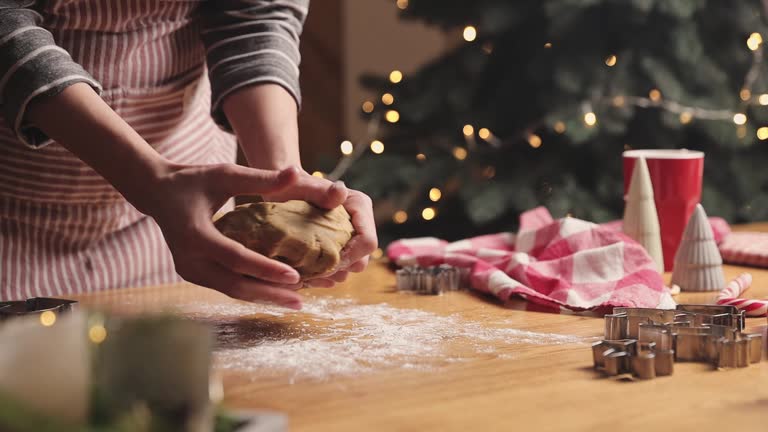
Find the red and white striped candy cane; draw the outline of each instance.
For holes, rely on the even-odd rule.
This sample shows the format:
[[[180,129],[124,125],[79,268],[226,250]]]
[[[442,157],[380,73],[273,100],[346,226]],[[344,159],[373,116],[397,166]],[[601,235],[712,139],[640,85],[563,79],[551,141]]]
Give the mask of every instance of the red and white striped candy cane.
[[[738,298],[742,293],[748,289],[752,282],[752,276],[748,273],[743,273],[728,284],[726,288],[722,290],[718,296],[717,304],[722,305],[730,305],[735,306],[741,310],[744,310],[746,315],[752,317],[757,317],[768,316],[768,300],[762,300]]]

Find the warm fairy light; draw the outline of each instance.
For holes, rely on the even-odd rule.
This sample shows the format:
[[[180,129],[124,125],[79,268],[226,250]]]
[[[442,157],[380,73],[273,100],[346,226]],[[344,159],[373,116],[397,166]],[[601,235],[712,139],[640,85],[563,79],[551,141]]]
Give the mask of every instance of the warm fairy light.
[[[343,155],[348,155],[352,154],[353,150],[353,145],[350,141],[346,140],[340,144],[340,149]]]
[[[394,98],[392,94],[388,93],[384,93],[381,97],[381,99],[382,103],[386,105],[390,105],[394,102]]]
[[[322,172],[318,171],[314,171],[312,174],[312,176],[320,178],[324,178],[324,174]]]
[[[529,145],[533,148],[538,148],[542,145],[542,141],[541,137],[536,134],[530,134],[528,137],[528,141]]]
[[[758,139],[763,140],[764,140],[768,139],[768,127],[759,127],[756,133]]]
[[[487,128],[482,128],[478,131],[478,135],[483,139],[487,139],[490,137],[491,133],[489,129]]]
[[[565,123],[561,121],[557,121],[554,125],[554,130],[559,134],[561,134],[565,132],[566,130],[566,125]]]
[[[758,98],[758,100],[759,104],[764,106],[767,105],[768,105],[768,94],[761,94]]]
[[[429,197],[431,201],[436,202],[440,200],[442,196],[442,191],[438,188],[431,188],[429,192]]]
[[[403,76],[402,72],[398,70],[394,70],[390,72],[389,77],[390,82],[394,83],[398,83],[402,80]]]
[[[45,311],[40,314],[39,318],[42,325],[46,327],[49,327],[54,325],[57,319],[56,314],[52,311]]]
[[[377,248],[370,254],[371,258],[375,259],[379,259],[383,257],[384,253],[383,249],[379,248]]]
[[[658,102],[661,100],[662,96],[661,92],[657,89],[651,89],[649,93],[649,98],[654,102]]]
[[[741,100],[743,101],[747,101],[751,99],[751,92],[749,89],[745,88],[742,88],[739,94]]]
[[[369,101],[365,101],[364,103],[363,101],[362,108],[363,112],[367,113],[371,113],[374,109],[374,105],[373,102]]]
[[[597,122],[597,118],[595,113],[593,112],[588,112],[584,114],[584,123],[588,126],[594,126]]]
[[[107,331],[105,327],[101,324],[97,324],[90,327],[88,334],[90,341],[95,344],[99,344],[103,342],[107,337]]]
[[[687,111],[683,111],[679,116],[679,120],[681,124],[687,124],[691,122],[693,118],[693,116],[691,112]]]
[[[743,113],[738,113],[733,116],[733,122],[738,125],[743,125],[747,122],[747,118],[745,114]]]
[[[463,33],[463,37],[465,41],[470,42],[474,41],[476,39],[477,35],[477,31],[475,27],[471,25],[469,25],[464,28]]]
[[[609,55],[605,60],[605,64],[610,67],[612,67],[616,65],[617,61],[617,56],[615,55]]]
[[[741,125],[737,127],[737,137],[741,139],[746,137],[747,133],[747,130],[746,126]]]
[[[386,120],[391,123],[395,123],[399,121],[400,117],[400,115],[398,111],[394,110],[388,110],[385,115]]]
[[[436,212],[435,208],[431,207],[427,207],[422,210],[422,218],[425,220],[429,221],[435,218],[436,214]]]
[[[377,140],[375,140],[371,142],[370,147],[371,151],[376,154],[380,154],[384,152],[384,145],[381,141]]]
[[[416,156],[417,160],[422,161],[426,160],[426,155],[422,153],[418,153]]]
[[[543,47],[548,49],[552,47],[552,43],[551,42],[547,42],[543,45],[545,46]]]
[[[490,54],[493,52],[493,45],[491,42],[487,42],[482,45],[482,49],[484,53],[489,55]]]
[[[474,133],[474,128],[472,125],[468,124],[467,124],[463,126],[462,131],[464,135],[468,137],[473,135]]]
[[[456,146],[458,147],[454,147],[453,152],[453,156],[458,160],[462,160],[466,159],[467,155],[467,151],[465,148]]]
[[[496,172],[495,168],[492,166],[488,166],[484,168],[482,172],[482,176],[488,179],[492,178],[495,176]]]
[[[396,3],[397,7],[402,10],[404,10],[408,7],[409,3],[409,0],[397,0]]]
[[[405,223],[408,219],[408,215],[406,211],[403,210],[399,210],[395,212],[393,216],[393,220],[396,224],[400,224]]]
[[[620,107],[624,106],[625,102],[625,100],[624,96],[620,95],[616,95],[612,100],[612,104],[616,107]]]
[[[747,40],[747,45],[750,50],[755,51],[759,48],[763,41],[761,34],[756,32],[751,34]]]

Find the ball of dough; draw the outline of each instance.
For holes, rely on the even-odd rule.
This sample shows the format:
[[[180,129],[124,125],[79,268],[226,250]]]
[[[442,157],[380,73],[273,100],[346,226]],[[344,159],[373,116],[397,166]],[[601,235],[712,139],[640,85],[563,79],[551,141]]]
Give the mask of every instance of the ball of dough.
[[[215,226],[226,236],[261,254],[288,264],[297,270],[303,280],[332,273],[340,261],[340,253],[354,233],[350,216],[342,206],[329,210],[321,209],[303,201],[289,201],[284,203],[268,202],[252,203],[238,206],[215,221]]]

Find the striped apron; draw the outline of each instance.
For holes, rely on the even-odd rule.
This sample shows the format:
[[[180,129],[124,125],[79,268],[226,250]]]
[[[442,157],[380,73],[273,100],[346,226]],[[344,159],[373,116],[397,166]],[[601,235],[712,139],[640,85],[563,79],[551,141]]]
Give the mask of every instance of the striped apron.
[[[171,256],[156,222],[136,210],[105,180],[57,142],[36,150],[28,148],[18,141],[6,123],[0,122],[0,283],[0,300],[79,293],[122,287],[163,284],[178,281]],[[37,7],[44,19],[42,26],[51,31],[58,45],[65,49],[104,86],[103,99],[157,151],[174,162],[188,164],[235,162],[235,137],[220,130],[210,117],[210,89],[204,65],[205,51],[199,39],[198,0],[49,0]],[[109,151],[109,143],[103,143],[105,151]]]

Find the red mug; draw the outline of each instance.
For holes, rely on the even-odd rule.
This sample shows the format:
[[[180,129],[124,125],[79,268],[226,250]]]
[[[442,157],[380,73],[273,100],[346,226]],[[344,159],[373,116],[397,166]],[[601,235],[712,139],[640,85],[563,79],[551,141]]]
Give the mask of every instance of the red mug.
[[[636,159],[641,156],[645,158],[649,171],[654,193],[654,198],[659,219],[665,271],[672,271],[674,258],[686,225],[696,206],[701,201],[704,159],[704,153],[697,151],[684,150],[631,150],[623,152],[624,196],[626,198]]]

